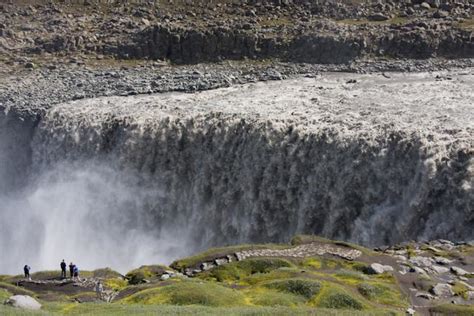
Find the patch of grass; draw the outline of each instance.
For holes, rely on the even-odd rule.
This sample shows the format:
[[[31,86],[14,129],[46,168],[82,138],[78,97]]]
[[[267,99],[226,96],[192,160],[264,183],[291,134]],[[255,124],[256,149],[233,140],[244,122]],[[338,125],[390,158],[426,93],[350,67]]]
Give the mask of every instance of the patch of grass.
[[[334,275],[337,279],[342,281],[347,284],[351,284],[351,285],[360,283],[362,281],[368,280],[369,278],[368,276],[360,272],[343,269],[334,274]]]
[[[176,270],[182,271],[187,268],[197,268],[200,263],[205,262],[212,261],[217,258],[224,257],[227,255],[231,255],[237,252],[246,250],[261,249],[284,249],[289,247],[287,245],[267,244],[263,244],[259,245],[245,245],[233,246],[217,248],[212,248],[206,251],[193,256],[178,260],[173,262],[170,267]]]
[[[365,308],[364,304],[352,294],[346,290],[339,286],[336,286],[333,284],[325,282],[322,289],[320,294],[316,298],[311,301],[311,304],[317,307],[328,308],[340,309],[344,309],[361,310]]]
[[[301,264],[304,267],[308,267],[316,269],[321,269],[322,267],[322,261],[317,258],[307,258],[302,261]]]
[[[316,281],[311,280],[297,279],[289,279],[287,280],[279,280],[273,281],[264,285],[264,286],[268,288],[277,290],[281,292],[285,292],[301,296],[307,299],[311,299],[311,298],[319,293],[321,289],[321,283]]]
[[[0,289],[0,305],[4,303],[7,299],[13,295],[13,294],[8,291],[5,289]]]
[[[293,267],[293,264],[286,260],[275,258],[257,258],[253,259],[249,259],[237,262],[233,262],[213,269],[203,275],[204,278],[212,278],[220,282],[233,282],[241,280],[254,274],[263,273],[268,273],[274,270],[285,267]]]
[[[0,289],[2,289],[6,290],[14,295],[28,295],[34,297],[36,296],[34,292],[28,290],[21,287],[16,286],[12,284],[1,282],[0,283]]]
[[[199,281],[184,281],[172,284],[138,292],[122,300],[123,302],[131,304],[161,304],[184,305],[226,306],[234,306],[245,305],[244,295],[238,291],[214,283]]]
[[[149,315],[171,316],[180,315],[198,315],[202,316],[211,315],[242,316],[242,315],[267,316],[305,315],[321,316],[345,316],[390,315],[387,310],[382,309],[374,310],[367,314],[367,311],[319,309],[301,306],[296,307],[276,306],[250,306],[228,307],[188,306],[152,305],[140,305],[136,304],[132,305],[99,303],[82,303],[84,304],[52,305],[45,305],[43,311],[32,311],[20,310],[6,306],[0,305],[0,315],[4,316],[57,315],[95,315],[116,316]]]
[[[446,305],[442,305],[429,308],[430,313],[434,315],[446,315],[468,316],[473,316],[474,314],[474,305],[462,305],[444,304]]]
[[[243,292],[246,294],[246,300],[249,304],[253,305],[264,306],[299,306],[304,305],[305,301],[303,297],[294,294],[281,292],[264,288],[259,287],[257,288],[253,288]]]
[[[404,307],[408,306],[407,299],[403,296],[399,290],[398,291],[389,286],[381,284],[373,283],[362,283],[357,286],[358,292],[363,296],[370,301],[381,304],[398,307]]]

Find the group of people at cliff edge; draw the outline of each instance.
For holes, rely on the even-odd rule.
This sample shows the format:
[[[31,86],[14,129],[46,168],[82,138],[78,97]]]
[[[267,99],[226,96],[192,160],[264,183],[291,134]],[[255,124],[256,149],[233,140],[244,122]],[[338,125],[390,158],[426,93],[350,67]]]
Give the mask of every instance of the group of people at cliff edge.
[[[69,268],[70,278],[74,280],[78,280],[79,278],[79,267],[71,262],[69,265]],[[61,278],[67,278],[67,265],[64,258],[60,264],[61,272]],[[24,267],[24,275],[26,279],[31,280],[31,276],[30,273],[31,268],[27,263]]]

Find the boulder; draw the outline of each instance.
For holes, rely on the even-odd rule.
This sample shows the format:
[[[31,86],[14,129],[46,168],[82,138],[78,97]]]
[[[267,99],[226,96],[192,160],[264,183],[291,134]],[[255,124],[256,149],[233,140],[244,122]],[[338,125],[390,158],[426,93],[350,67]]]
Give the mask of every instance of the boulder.
[[[31,296],[23,295],[14,295],[9,298],[5,303],[5,305],[9,305],[18,308],[33,310],[40,310],[41,308],[41,304],[32,297]]]
[[[442,274],[448,272],[449,272],[449,268],[435,265],[434,264],[431,268],[432,270],[438,274]]]
[[[433,17],[439,19],[441,18],[445,18],[449,16],[449,13],[445,11],[439,10],[437,11],[433,14]]]
[[[454,293],[451,285],[444,283],[437,283],[430,291],[431,293],[437,296],[444,297],[450,297],[454,295]]]
[[[394,270],[393,267],[392,267],[388,265],[383,265],[378,263],[374,263],[370,265],[371,270],[376,274],[381,274],[385,272],[389,272]]]
[[[422,267],[431,267],[433,264],[434,260],[428,257],[416,256],[409,260],[409,262],[417,266]]]
[[[421,8],[428,10],[432,8],[431,7],[427,2],[424,2],[420,4]]]
[[[452,272],[457,275],[460,276],[464,276],[470,274],[470,273],[463,269],[458,267],[453,266],[452,268],[451,266],[451,272]]]
[[[448,265],[453,261],[446,258],[437,256],[435,258],[434,256],[434,260],[437,264],[444,265]]]

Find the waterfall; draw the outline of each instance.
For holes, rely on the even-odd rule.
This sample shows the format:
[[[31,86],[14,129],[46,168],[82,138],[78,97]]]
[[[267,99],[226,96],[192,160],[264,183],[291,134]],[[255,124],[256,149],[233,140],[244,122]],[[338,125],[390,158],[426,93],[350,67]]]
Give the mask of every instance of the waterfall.
[[[75,101],[53,106],[36,122],[29,124],[29,130],[21,126],[26,122],[6,114],[0,123],[2,154],[0,162],[5,166],[12,165],[18,151],[22,154],[23,184],[15,184],[15,189],[2,197],[0,250],[8,258],[0,262],[0,271],[11,272],[25,260],[41,267],[55,267],[63,258],[76,261],[86,267],[112,266],[122,271],[146,263],[168,263],[173,259],[211,246],[250,242],[285,242],[297,233],[312,233],[374,246],[414,239],[444,238],[457,240],[474,238],[472,129],[458,127],[470,121],[469,116],[448,122],[454,129],[437,130],[443,123],[438,114],[445,110],[435,103],[429,113],[421,115],[408,105],[402,115],[404,105],[382,101],[386,96],[376,90],[366,92],[366,97],[380,93],[380,115],[374,114],[375,102],[359,103],[353,112],[354,100],[347,97],[358,91],[339,91],[348,101],[337,106],[329,88],[341,82],[317,82],[307,79],[276,83],[262,83],[190,94],[174,93],[146,96],[100,98]],[[471,106],[472,101],[468,98],[449,113]],[[25,138],[23,142],[11,141],[11,134]],[[10,167],[0,169],[2,175],[9,173]]]

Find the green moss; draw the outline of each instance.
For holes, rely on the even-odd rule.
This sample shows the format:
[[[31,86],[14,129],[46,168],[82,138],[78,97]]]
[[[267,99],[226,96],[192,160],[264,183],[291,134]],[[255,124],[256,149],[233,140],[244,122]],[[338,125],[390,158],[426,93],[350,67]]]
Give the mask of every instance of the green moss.
[[[123,300],[126,303],[153,304],[191,305],[222,306],[233,306],[244,305],[245,302],[243,294],[235,290],[209,282],[183,281],[169,285],[142,291],[138,292]]]
[[[300,306],[304,304],[305,300],[303,297],[289,293],[286,293],[272,290],[257,288],[246,291],[246,300],[249,304],[261,306]]]
[[[257,258],[253,259],[248,259],[243,261],[235,262],[220,266],[209,271],[202,275],[203,278],[212,278],[220,282],[231,282],[242,280],[245,278],[254,274],[263,273],[268,273],[274,270],[284,267],[293,267],[293,264],[286,260],[275,258]]]
[[[362,283],[357,286],[358,292],[363,296],[370,301],[377,303],[397,307],[405,307],[409,305],[407,300],[405,296],[401,293],[400,289],[390,286],[382,284],[374,283]]]
[[[323,286],[322,290],[319,295],[314,298],[311,302],[311,304],[317,307],[327,308],[342,309],[347,309],[360,310],[364,309],[364,304],[352,294],[348,291],[341,287],[331,283],[325,282]]]
[[[297,279],[290,279],[286,280],[279,280],[268,283],[263,286],[271,289],[275,289],[279,291],[299,295],[307,299],[311,299],[314,295],[318,294],[321,289],[321,283],[316,281],[311,280]]]
[[[120,291],[127,287],[128,283],[128,281],[120,278],[117,278],[113,279],[106,279],[104,282],[104,286],[107,288],[109,288],[115,291]]]
[[[350,295],[346,293],[334,293],[329,295],[320,303],[320,307],[340,309],[350,309],[361,310],[363,309],[363,305],[358,300],[354,298]]]
[[[467,299],[467,293],[469,290],[469,289],[466,285],[459,282],[455,282],[453,286],[452,285],[452,289],[455,295],[458,296],[462,297],[465,299]]]
[[[474,314],[474,306],[472,305],[462,305],[444,304],[446,305],[442,305],[429,308],[430,313],[434,315],[446,315],[467,316],[473,316]]]
[[[361,272],[343,269],[339,271],[334,275],[334,276],[345,283],[356,284],[360,283],[360,281],[364,281],[369,279],[369,277]]]

